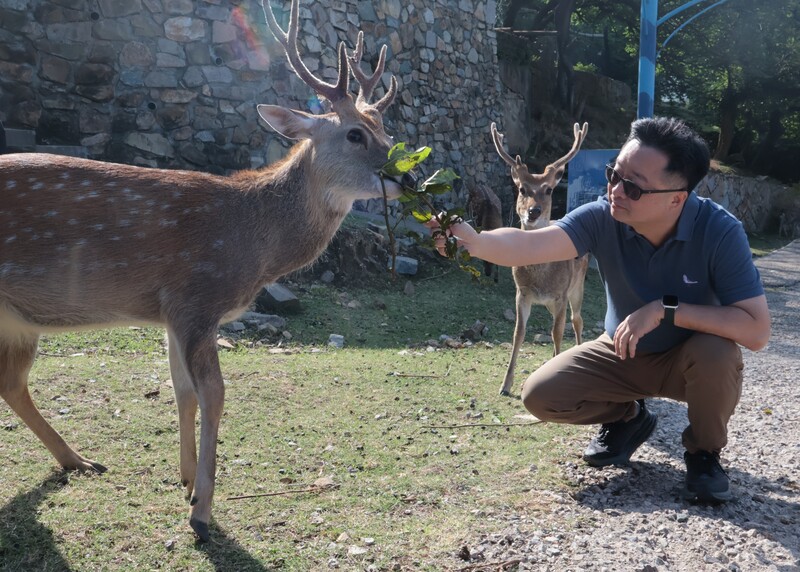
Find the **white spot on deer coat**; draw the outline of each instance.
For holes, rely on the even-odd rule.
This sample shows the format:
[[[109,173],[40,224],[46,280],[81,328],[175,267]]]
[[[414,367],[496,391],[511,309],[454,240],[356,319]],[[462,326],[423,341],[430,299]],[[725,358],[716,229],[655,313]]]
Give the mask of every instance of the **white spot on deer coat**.
[[[5,240],[5,243],[8,244],[16,240],[17,236],[15,235],[10,235],[12,236],[8,236]]]
[[[17,183],[15,180],[9,180],[5,182],[7,183],[6,184],[5,188],[11,190],[9,189],[13,189],[16,187]]]

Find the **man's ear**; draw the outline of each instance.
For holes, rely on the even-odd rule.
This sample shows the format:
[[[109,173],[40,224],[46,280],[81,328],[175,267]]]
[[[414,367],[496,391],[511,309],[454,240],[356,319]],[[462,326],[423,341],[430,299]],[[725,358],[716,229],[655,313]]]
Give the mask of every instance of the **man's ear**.
[[[681,191],[679,192],[673,193],[671,201],[670,201],[673,206],[679,207],[683,205],[688,198],[690,192]]]
[[[321,121],[319,116],[312,115],[301,111],[289,109],[273,105],[261,104],[257,106],[257,110],[262,119],[273,129],[280,134],[290,139],[305,139],[310,138],[315,126]]]

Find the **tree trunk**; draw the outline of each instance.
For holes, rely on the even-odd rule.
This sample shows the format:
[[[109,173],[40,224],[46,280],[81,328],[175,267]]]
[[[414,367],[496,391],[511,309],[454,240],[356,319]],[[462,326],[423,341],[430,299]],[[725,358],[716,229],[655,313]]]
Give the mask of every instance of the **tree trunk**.
[[[728,84],[723,94],[719,107],[720,134],[714,154],[714,159],[724,161],[728,157],[735,134],[735,124],[738,112],[737,103],[737,95],[730,81],[730,73],[728,73]]]
[[[570,37],[570,30],[569,30],[571,15],[574,10],[575,0],[562,0],[555,8],[554,15],[555,25],[557,34],[558,56],[557,87],[556,93],[561,107],[572,113],[573,97],[573,74],[572,65],[568,55],[568,48]]]

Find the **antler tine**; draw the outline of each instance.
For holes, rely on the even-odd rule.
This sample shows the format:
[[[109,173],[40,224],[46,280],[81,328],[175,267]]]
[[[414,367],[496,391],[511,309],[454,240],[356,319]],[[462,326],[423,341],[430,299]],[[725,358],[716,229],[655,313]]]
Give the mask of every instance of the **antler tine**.
[[[499,156],[511,167],[515,167],[517,163],[505,150],[503,145],[504,135],[497,130],[495,121],[491,123],[491,132],[494,145]]]
[[[364,36],[363,31],[359,31],[354,52],[348,58],[351,70],[360,87],[356,103],[357,107],[361,107],[365,105],[369,105],[369,100],[384,70],[387,50],[387,46],[383,45],[380,51],[378,61],[372,74],[368,76],[360,69],[360,64],[364,48]],[[382,112],[390,105],[396,94],[397,88],[396,78],[392,75],[389,89],[382,99],[374,104],[377,109]]]
[[[340,44],[338,51],[339,72],[337,84],[329,84],[315,77],[308,69],[300,57],[297,45],[297,37],[299,25],[299,7],[298,0],[292,0],[288,32],[284,31],[277,22],[271,8],[268,4],[269,0],[262,0],[262,7],[264,11],[267,23],[273,35],[283,46],[289,62],[298,77],[318,94],[333,103],[348,96],[349,70],[344,45]]]
[[[552,164],[551,166],[557,169],[563,166],[575,156],[580,148],[588,132],[588,123],[585,122],[581,128],[578,123],[575,123],[573,128],[574,134],[574,142],[572,147],[566,155]]]

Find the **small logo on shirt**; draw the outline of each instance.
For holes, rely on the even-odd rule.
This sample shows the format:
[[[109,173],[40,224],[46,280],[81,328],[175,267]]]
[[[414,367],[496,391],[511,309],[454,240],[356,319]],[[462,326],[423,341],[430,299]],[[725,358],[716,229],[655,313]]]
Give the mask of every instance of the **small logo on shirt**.
[[[698,284],[698,281],[692,280],[685,274],[682,276],[684,284],[685,284],[689,285]]]

